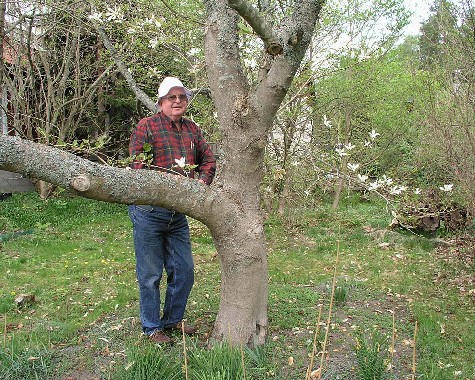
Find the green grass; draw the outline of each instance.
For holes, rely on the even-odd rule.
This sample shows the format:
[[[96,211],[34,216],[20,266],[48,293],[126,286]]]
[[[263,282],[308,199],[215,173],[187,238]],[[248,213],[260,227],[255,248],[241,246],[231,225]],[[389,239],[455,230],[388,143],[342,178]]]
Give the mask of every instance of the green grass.
[[[458,279],[473,274],[473,268],[437,258],[433,240],[404,232],[387,230],[390,219],[383,204],[351,198],[343,201],[338,212],[325,203],[313,210],[295,209],[283,217],[271,216],[264,225],[268,241],[269,276],[269,320],[268,343],[263,347],[252,350],[219,345],[210,350],[206,343],[219,306],[220,266],[212,240],[205,226],[194,220],[190,221],[196,270],[195,283],[187,309],[187,320],[199,327],[200,337],[186,340],[187,371],[191,379],[240,379],[246,374],[246,379],[304,379],[310,360],[320,306],[322,311],[320,323],[327,323],[333,274],[336,282],[323,379],[354,378],[365,371],[357,363],[356,339],[366,343],[358,361],[380,363],[374,339],[396,340],[392,372],[384,371],[381,378],[398,379],[411,377],[412,342],[416,320],[419,328],[416,339],[417,379],[475,379],[473,363],[475,352],[474,304],[469,292],[460,290]],[[0,379],[49,379],[71,377],[115,379],[184,378],[185,354],[181,343],[166,349],[153,346],[143,339],[138,318],[138,297],[131,229],[126,207],[63,195],[43,202],[34,194],[17,194],[0,203],[0,359]],[[35,295],[34,305],[19,308],[14,301],[18,294]],[[319,352],[325,343],[325,328],[320,326],[316,342]],[[320,356],[314,359],[314,369],[320,366]]]

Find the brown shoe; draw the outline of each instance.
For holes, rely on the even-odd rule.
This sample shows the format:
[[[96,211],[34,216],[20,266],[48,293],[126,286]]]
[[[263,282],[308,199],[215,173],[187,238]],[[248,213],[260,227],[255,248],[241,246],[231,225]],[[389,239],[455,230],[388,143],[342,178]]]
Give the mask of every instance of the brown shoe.
[[[193,335],[195,332],[196,334],[197,329],[185,323],[183,325],[183,332],[188,335]],[[170,326],[166,327],[165,330],[169,330],[178,331],[182,332],[182,322],[178,322],[177,324]]]
[[[158,344],[168,344],[173,343],[173,340],[169,337],[161,330],[156,330],[158,331],[155,331],[150,335],[148,337],[153,343]]]

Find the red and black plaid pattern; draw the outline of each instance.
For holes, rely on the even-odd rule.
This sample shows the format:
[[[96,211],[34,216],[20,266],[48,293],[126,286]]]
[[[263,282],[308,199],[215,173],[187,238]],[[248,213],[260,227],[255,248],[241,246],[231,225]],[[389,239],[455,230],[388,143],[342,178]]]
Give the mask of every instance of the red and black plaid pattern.
[[[175,123],[161,112],[150,117],[142,119],[132,133],[129,146],[129,152],[131,157],[135,157],[144,152],[144,144],[150,144],[153,149],[153,165],[149,167],[139,160],[135,160],[131,166],[135,169],[148,168],[156,170],[162,170],[170,172],[175,172],[195,178],[195,172],[199,173],[198,179],[202,180],[207,184],[212,183],[216,168],[216,160],[209,146],[205,140],[200,129],[195,123],[188,119],[182,118],[179,122]],[[185,156],[185,165],[198,165],[195,169],[186,174],[177,164],[176,159],[180,159]]]

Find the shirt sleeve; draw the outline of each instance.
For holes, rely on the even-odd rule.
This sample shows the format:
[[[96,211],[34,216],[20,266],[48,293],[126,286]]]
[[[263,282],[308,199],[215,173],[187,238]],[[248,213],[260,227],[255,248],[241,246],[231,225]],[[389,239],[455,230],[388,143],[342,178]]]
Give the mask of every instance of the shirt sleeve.
[[[131,136],[129,143],[129,154],[133,161],[130,165],[131,168],[136,169],[141,169],[145,168],[145,163],[141,160],[137,158],[141,153],[144,153],[144,144],[148,142],[148,138],[147,127],[146,123],[141,121],[133,130]]]
[[[198,179],[204,181],[207,185],[211,184],[215,175],[216,167],[216,160],[214,155],[209,145],[204,138],[200,130],[198,130],[197,137],[198,144],[197,148],[198,164],[198,168],[196,169],[199,173]]]

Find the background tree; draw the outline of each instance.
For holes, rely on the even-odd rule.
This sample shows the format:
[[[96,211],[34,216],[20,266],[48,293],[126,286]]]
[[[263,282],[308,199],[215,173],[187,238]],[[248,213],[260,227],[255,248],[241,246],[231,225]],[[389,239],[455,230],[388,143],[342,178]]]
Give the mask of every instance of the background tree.
[[[408,14],[400,1],[363,1],[328,2],[319,23],[319,33],[315,36],[310,49],[284,104],[279,111],[273,138],[269,147],[269,164],[273,171],[268,173],[265,199],[279,198],[279,209],[282,213],[285,200],[294,202],[294,209],[312,194],[334,193],[334,207],[338,206],[340,195],[348,184],[348,150],[341,156],[337,153],[346,145],[364,143],[371,131],[382,127],[373,115],[381,116],[389,108],[384,104],[388,102],[398,103],[404,109],[406,100],[410,98],[409,91],[401,101],[397,80],[381,72],[383,66],[395,57],[389,57],[387,52],[392,49],[408,19]],[[376,160],[376,153],[369,158],[369,148],[364,153],[360,149],[360,157],[353,152],[353,159],[365,164]],[[397,90],[397,95],[389,93],[390,86],[384,89],[384,94],[376,94],[387,79]],[[407,128],[407,122],[393,130],[388,136],[388,141],[393,141],[391,137]],[[400,115],[390,112],[386,121],[393,117],[402,121]]]
[[[458,2],[436,1],[432,9],[434,13],[421,28],[422,32],[420,43],[422,64],[426,71],[424,85],[429,95],[423,115],[424,134],[432,137],[430,141],[424,141],[420,151],[423,165],[437,165],[439,175],[434,178],[436,184],[441,185],[444,180],[455,184],[459,195],[459,202],[468,205],[473,216],[475,204],[475,195],[473,191],[475,182],[474,165],[475,161],[474,136],[474,123],[475,113],[474,90],[475,37],[473,31],[475,30],[474,15],[475,4],[470,0]]]

